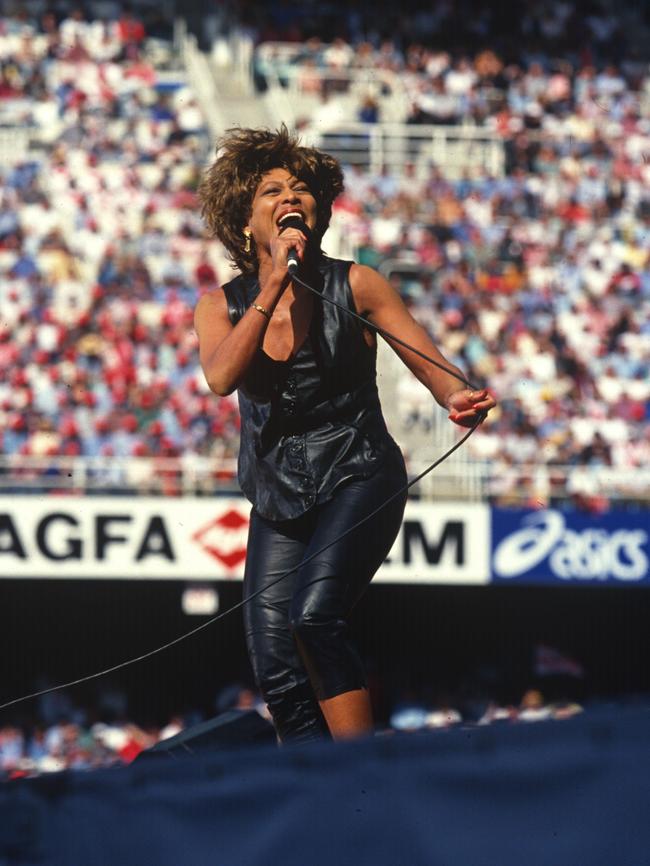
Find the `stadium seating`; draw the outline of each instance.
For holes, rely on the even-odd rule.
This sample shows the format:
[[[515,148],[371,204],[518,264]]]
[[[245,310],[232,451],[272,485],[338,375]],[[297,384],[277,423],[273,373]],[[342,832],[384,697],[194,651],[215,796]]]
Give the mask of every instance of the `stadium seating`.
[[[491,165],[457,150],[455,170],[443,170],[424,148],[397,165],[346,165],[347,191],[336,204],[330,238],[346,239],[344,251],[383,270],[447,355],[500,397],[500,408],[471,442],[471,455],[485,470],[485,494],[502,504],[567,497],[586,507],[604,507],[609,496],[631,501],[648,494],[641,471],[650,461],[650,314],[648,223],[650,216],[650,78],[644,57],[620,52],[621,34],[606,14],[589,17],[586,47],[575,41],[575,3],[558,3],[530,13],[528,42],[515,51],[512,26],[501,34],[494,18],[463,49],[435,47],[445,19],[419,21],[431,38],[407,41],[415,20],[405,12],[399,39],[383,40],[363,28],[333,34],[330,42],[309,40],[311,21],[306,16],[289,52],[269,51],[267,37],[287,40],[272,3],[251,31],[267,66],[257,79],[299,86],[344,108],[326,128],[331,143],[344,120],[371,132],[394,96],[389,79],[411,95],[401,131],[462,128],[495,140],[504,159]],[[210,462],[208,489],[220,479],[232,483],[239,431],[235,399],[210,395],[198,367],[191,311],[200,293],[227,280],[232,272],[219,244],[206,236],[197,211],[195,186],[213,144],[178,58],[164,42],[150,39],[134,17],[101,22],[72,13],[62,21],[5,17],[0,34],[3,80],[0,108],[5,127],[0,216],[0,423],[5,479],[22,456],[23,479],[40,480],[48,459],[147,458]],[[433,412],[406,386],[404,372],[396,385],[403,398],[398,433],[410,461],[416,461],[418,430],[431,430]],[[151,472],[130,468],[113,479],[113,489],[182,493],[183,484],[159,485]],[[308,138],[317,138],[324,115],[320,101],[300,121]],[[358,84],[378,72],[384,84],[370,93]],[[611,482],[604,498],[595,491],[604,466]],[[431,87],[453,111],[437,113]],[[103,483],[100,468],[84,477]],[[536,479],[522,485],[536,464]]]

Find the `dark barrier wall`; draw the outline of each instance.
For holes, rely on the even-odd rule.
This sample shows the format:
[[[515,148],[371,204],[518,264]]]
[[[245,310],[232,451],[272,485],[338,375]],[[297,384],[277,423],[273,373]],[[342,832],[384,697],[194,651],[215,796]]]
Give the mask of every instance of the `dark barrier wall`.
[[[470,728],[436,733],[375,738],[362,743],[279,750],[269,745],[184,760],[160,759],[117,770],[63,775],[6,784],[0,788],[0,864],[4,866],[169,866],[215,864],[230,866],[516,866],[642,866],[650,861],[650,823],[647,819],[650,790],[650,711],[628,710],[612,714],[593,712],[572,720],[506,727]]]
[[[373,584],[353,613],[352,625],[375,690],[377,719],[386,724],[395,702],[408,692],[423,688],[453,699],[479,690],[481,695],[517,705],[526,690],[536,685],[549,700],[566,697],[583,702],[592,698],[650,692],[650,592],[641,587],[492,585],[487,587],[403,586]],[[181,607],[182,583],[173,581],[0,581],[0,610],[4,619],[0,637],[0,657],[4,662],[0,684],[0,704],[44,686],[79,678],[152,650],[204,622],[206,618],[184,616]],[[198,708],[207,716],[215,713],[215,696],[234,681],[249,682],[252,676],[245,646],[241,610],[150,659],[67,691],[75,706],[94,707],[106,686],[127,694],[129,718],[141,724],[165,725],[172,714]],[[584,666],[585,679],[556,684],[535,678],[532,664],[537,643],[558,648]],[[27,702],[0,713],[0,725],[33,717],[39,702]],[[222,611],[241,601],[241,582],[218,585]]]

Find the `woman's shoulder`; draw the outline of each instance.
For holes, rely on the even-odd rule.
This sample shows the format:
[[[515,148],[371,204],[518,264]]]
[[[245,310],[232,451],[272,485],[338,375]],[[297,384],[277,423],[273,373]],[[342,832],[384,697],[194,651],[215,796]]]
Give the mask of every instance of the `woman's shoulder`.
[[[245,304],[252,290],[254,291],[256,284],[255,276],[239,273],[230,280],[219,287],[213,288],[203,293],[196,303],[195,314],[210,310],[230,308],[241,303]]]
[[[384,276],[379,272],[370,266],[354,263],[350,269],[349,280],[351,290],[355,305],[359,311],[364,311],[363,315],[368,314],[379,306],[388,304],[395,308],[396,303],[399,307],[399,296]]]
[[[363,290],[364,288],[372,290],[384,285],[386,282],[385,278],[375,269],[367,265],[354,263],[350,267],[349,277],[351,285],[354,290]]]
[[[214,288],[203,293],[197,302],[194,311],[194,317],[195,321],[206,314],[222,311],[225,307],[225,296],[222,288]]]
[[[252,274],[240,273],[229,282],[224,284],[222,288],[231,313],[237,311],[238,315],[242,315],[248,307],[252,303],[259,292],[259,281],[256,274]]]

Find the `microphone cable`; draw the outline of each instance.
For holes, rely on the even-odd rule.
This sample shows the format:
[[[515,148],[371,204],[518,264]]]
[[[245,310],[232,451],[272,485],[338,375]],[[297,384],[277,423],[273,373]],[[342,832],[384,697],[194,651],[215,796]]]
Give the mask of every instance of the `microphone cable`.
[[[480,412],[476,421],[458,441],[423,471],[392,494],[375,509],[322,547],[266,585],[200,625],[153,649],[107,668],[85,676],[22,696],[0,704],[0,711],[24,702],[50,693],[82,684],[107,675],[152,657],[178,644],[220,621],[280,582],[355,530],[374,516],[396,498],[407,491],[448,458],[466,442],[486,417],[487,412]],[[297,276],[297,266],[293,261],[289,270],[293,280],[322,300],[326,301],[359,321],[386,339],[402,346],[455,378],[471,390],[480,390],[470,383],[468,379],[392,334],[386,330],[375,325],[354,311],[326,296]]]

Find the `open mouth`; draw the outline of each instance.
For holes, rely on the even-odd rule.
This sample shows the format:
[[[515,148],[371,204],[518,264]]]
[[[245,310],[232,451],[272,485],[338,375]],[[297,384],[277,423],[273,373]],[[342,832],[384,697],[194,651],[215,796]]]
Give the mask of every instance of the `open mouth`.
[[[303,212],[299,210],[293,210],[285,212],[281,215],[277,221],[277,225],[282,228],[286,227],[289,221],[298,221],[304,224],[305,220]]]

